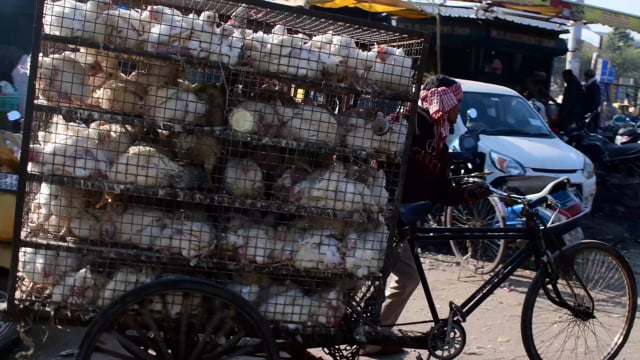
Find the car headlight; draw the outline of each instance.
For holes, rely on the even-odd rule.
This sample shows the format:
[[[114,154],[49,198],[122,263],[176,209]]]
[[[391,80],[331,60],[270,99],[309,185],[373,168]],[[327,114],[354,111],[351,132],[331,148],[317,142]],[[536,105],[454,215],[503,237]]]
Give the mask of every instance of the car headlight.
[[[504,173],[511,175],[524,175],[526,172],[525,168],[516,160],[508,156],[499,153],[491,150],[490,154],[490,158],[495,168],[496,168]]]
[[[582,171],[583,176],[587,179],[589,179],[595,176],[595,171],[594,166],[592,162],[588,157],[584,156],[583,155],[584,161],[584,163]]]

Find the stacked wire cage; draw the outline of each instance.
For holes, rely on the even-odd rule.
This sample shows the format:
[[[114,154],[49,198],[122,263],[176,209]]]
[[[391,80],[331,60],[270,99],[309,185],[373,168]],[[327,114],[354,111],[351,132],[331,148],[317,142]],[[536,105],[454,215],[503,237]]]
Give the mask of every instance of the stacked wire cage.
[[[22,231],[15,248],[15,291],[9,305],[18,309],[54,311],[58,319],[85,322],[124,293],[157,279],[186,276],[215,282],[246,298],[274,328],[294,330],[299,334],[335,333],[348,317],[362,317],[361,300],[380,292],[387,251],[393,232],[408,137],[426,37],[422,33],[265,2],[207,1],[158,1],[148,7],[140,1],[95,0],[84,3],[68,0],[42,3],[42,32],[32,57],[32,119],[25,124],[29,160],[25,170]],[[178,295],[169,302],[148,301],[149,310],[175,315],[185,310]]]

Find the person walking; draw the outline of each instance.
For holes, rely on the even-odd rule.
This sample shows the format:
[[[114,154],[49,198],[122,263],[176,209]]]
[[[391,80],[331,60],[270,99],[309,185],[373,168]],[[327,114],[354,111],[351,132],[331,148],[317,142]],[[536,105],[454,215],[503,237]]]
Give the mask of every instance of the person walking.
[[[550,95],[547,89],[547,76],[545,72],[541,71],[535,71],[525,79],[521,93],[532,105],[537,112],[541,115],[545,122],[549,123],[550,119],[547,115],[547,110],[546,105],[550,103],[550,102],[557,105],[557,101]]]
[[[584,127],[584,93],[582,85],[571,69],[567,69],[562,72],[563,79],[566,85],[563,94],[563,98],[560,106],[558,119],[552,124],[556,131],[565,131],[570,125],[576,125],[579,127]]]
[[[461,86],[458,82],[444,75],[436,75],[427,79],[420,93],[421,107],[417,109],[416,132],[412,140],[410,156],[408,161],[402,200],[403,204],[427,201],[448,206],[455,206],[467,201],[472,201],[485,198],[490,194],[487,185],[480,183],[459,187],[453,185],[449,178],[449,150],[446,142],[450,126],[454,124],[460,111],[460,104],[463,94]],[[420,283],[410,246],[405,242],[390,254],[392,258],[391,273],[395,277],[388,285],[385,301],[381,310],[380,325],[391,326],[395,324],[414,291]],[[373,356],[400,353],[403,349],[396,346],[380,346],[368,345],[360,350],[360,355]]]
[[[586,69],[584,73],[585,84],[584,89],[584,107],[585,115],[592,114],[587,125],[587,130],[592,133],[596,133],[600,127],[600,116],[601,94],[600,85],[595,77],[595,72],[591,69]]]

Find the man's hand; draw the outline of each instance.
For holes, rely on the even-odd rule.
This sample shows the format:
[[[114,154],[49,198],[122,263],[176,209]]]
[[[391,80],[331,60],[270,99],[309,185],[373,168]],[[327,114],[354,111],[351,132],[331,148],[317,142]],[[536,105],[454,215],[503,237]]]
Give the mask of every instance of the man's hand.
[[[491,193],[489,187],[483,182],[477,182],[472,184],[471,184],[464,187],[464,197],[466,202],[471,202],[476,201],[487,198]]]

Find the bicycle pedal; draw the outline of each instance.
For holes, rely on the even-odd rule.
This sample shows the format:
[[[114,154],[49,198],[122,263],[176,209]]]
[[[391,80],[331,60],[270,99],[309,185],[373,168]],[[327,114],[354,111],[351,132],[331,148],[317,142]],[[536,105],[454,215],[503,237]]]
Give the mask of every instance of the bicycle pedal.
[[[466,316],[464,313],[463,309],[458,305],[453,302],[450,302],[449,304],[450,310],[451,312],[456,314],[456,315],[460,320],[462,322],[466,322]]]

